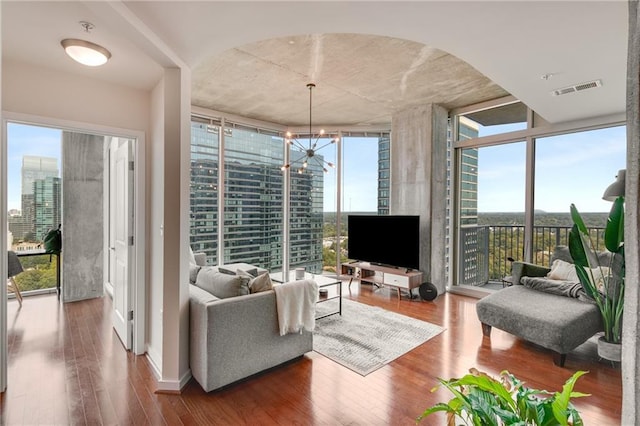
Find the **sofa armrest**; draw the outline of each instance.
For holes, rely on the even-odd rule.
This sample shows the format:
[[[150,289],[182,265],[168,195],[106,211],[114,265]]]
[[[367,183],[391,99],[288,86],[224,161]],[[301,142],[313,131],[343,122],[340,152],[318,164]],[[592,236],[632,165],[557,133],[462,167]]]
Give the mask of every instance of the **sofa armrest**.
[[[514,285],[519,285],[522,283],[520,281],[523,276],[536,277],[543,277],[547,275],[550,269],[546,267],[527,262],[514,261],[512,265],[512,273],[513,281],[512,281]]]

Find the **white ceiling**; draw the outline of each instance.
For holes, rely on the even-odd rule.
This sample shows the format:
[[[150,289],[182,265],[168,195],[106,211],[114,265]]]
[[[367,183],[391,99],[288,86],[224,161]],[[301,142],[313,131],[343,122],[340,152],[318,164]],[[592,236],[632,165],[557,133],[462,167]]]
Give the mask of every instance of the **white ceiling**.
[[[437,102],[449,109],[511,93],[552,123],[624,112],[625,104],[627,25],[627,1],[522,1],[500,2],[475,1],[351,2],[325,1],[274,2],[268,1],[244,2],[230,1],[18,2],[2,1],[2,60],[26,62],[148,90],[158,82],[164,65],[183,64],[192,70],[193,104],[227,112],[289,125],[301,125],[308,116],[308,92],[305,86],[310,80],[318,84],[314,94],[314,122],[323,124],[378,125],[388,123],[393,112],[421,103]],[[59,44],[62,38],[83,38],[107,47],[114,57],[101,68],[85,68],[67,58]],[[551,96],[551,90],[596,79],[602,80],[602,87],[557,97]],[[82,34],[78,20],[91,21],[97,28],[89,34]]]

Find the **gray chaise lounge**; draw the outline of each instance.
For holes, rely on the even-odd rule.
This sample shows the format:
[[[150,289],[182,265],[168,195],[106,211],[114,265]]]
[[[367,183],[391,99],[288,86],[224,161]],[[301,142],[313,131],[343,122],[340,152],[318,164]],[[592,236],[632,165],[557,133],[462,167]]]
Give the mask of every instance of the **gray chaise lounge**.
[[[485,297],[477,302],[476,307],[478,317],[482,324],[483,335],[490,337],[491,328],[495,327],[546,348],[554,351],[554,364],[564,366],[567,354],[598,332],[603,330],[601,315],[596,305],[578,298],[567,297],[543,292],[526,287],[521,284],[521,277],[544,277],[551,269],[525,262],[514,262],[512,272],[513,286],[500,290]],[[558,258],[571,260],[566,247],[558,247],[552,259]]]

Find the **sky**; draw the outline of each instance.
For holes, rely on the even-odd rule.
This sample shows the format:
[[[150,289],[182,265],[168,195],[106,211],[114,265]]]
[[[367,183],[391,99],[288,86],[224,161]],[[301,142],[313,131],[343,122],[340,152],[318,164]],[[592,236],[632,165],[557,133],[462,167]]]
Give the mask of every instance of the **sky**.
[[[614,182],[619,170],[626,168],[626,130],[624,126],[610,128],[537,139],[536,146],[535,192],[534,209],[549,212],[569,212],[569,207],[573,202],[581,212],[609,212],[612,203],[602,200],[602,195],[607,187]],[[478,155],[479,168],[478,185],[478,212],[523,212],[525,200],[525,142],[480,148]]]
[[[575,203],[581,212],[608,212],[611,204],[601,199],[602,194],[608,185],[614,181],[618,171],[625,167],[626,135],[624,126],[610,128],[538,139],[536,147],[536,163],[535,178],[536,190],[535,209],[550,212],[568,212],[570,203]],[[483,212],[524,212],[525,143],[517,143],[480,148],[478,155],[480,172],[478,178],[478,211]],[[342,201],[342,212],[377,212],[377,138],[354,138],[344,137],[342,143],[344,163]],[[20,209],[20,188],[22,155],[46,156],[60,158],[61,130],[10,123],[8,129],[8,209]],[[336,169],[329,169],[329,173],[325,174],[324,211],[336,211]],[[332,144],[318,151],[326,160],[336,164],[336,145]],[[480,136],[514,128],[480,128]]]
[[[58,169],[61,170],[60,160],[61,154],[61,130],[13,123],[9,123],[7,129],[7,136],[8,144],[7,151],[8,155],[7,159],[8,171],[8,209],[21,209],[21,177],[22,159],[24,155],[29,155],[58,158]]]

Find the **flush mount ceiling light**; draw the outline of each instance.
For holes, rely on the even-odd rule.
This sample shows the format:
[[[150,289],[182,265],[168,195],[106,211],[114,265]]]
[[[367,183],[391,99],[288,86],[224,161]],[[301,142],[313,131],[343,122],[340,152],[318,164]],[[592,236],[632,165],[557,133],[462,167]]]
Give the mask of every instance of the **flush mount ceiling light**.
[[[80,63],[87,66],[99,66],[105,64],[111,56],[111,53],[105,48],[89,41],[78,39],[63,39],[61,44],[65,51],[71,58]],[[83,21],[79,23],[88,34],[94,27],[94,25],[88,22]]]
[[[312,90],[316,87],[314,83],[308,83],[307,87],[309,90],[309,134],[308,145],[306,146],[297,139],[293,137],[291,133],[287,132],[285,140],[286,143],[293,146],[300,152],[304,154],[301,165],[297,170],[301,175],[308,166],[309,161],[313,160],[320,165],[325,173],[328,173],[328,169],[324,166],[326,165],[332,168],[335,167],[333,163],[320,159],[316,155],[317,151],[331,144],[333,144],[339,141],[339,137],[332,137],[330,141],[319,147],[317,147],[320,138],[324,137],[326,132],[322,128],[317,136],[312,131]],[[293,163],[282,165],[281,170],[283,171],[287,170]]]

